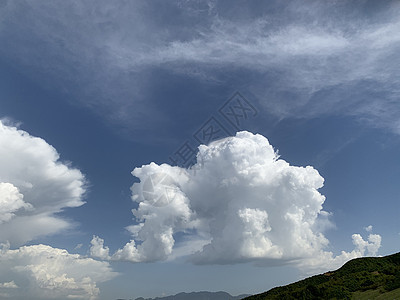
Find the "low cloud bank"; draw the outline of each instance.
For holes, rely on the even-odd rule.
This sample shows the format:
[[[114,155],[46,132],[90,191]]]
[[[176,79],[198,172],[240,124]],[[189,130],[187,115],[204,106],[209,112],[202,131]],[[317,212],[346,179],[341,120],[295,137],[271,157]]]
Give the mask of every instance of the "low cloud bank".
[[[0,297],[4,298],[35,299],[64,299],[68,298],[85,299],[96,299],[99,294],[99,289],[96,284],[102,282],[109,280],[115,277],[117,273],[113,272],[108,262],[97,261],[91,258],[86,258],[76,254],[70,254],[66,250],[54,248],[46,245],[42,245],[24,246],[14,250],[9,249],[9,245],[3,244],[0,253]]]

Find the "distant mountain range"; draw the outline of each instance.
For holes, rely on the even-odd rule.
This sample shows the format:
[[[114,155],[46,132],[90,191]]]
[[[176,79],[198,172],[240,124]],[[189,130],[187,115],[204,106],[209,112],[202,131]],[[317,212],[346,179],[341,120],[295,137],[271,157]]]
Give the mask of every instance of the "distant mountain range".
[[[148,298],[146,299],[141,297],[134,300],[240,300],[250,295],[245,295],[233,296],[226,292],[209,292],[203,291],[201,292],[181,293],[171,296],[152,298],[154,299]]]

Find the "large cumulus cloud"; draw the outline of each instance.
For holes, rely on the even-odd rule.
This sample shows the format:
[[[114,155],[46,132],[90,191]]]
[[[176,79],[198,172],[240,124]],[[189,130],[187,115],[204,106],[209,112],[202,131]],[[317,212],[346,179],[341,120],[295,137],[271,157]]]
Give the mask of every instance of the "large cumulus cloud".
[[[261,135],[247,132],[238,132],[235,136],[216,141],[208,145],[200,145],[196,163],[190,170],[165,164],[159,165],[153,163],[137,168],[131,173],[141,180],[132,186],[133,200],[138,202],[138,208],[132,211],[138,223],[127,228],[132,232],[132,241],[111,256],[108,248],[104,247],[104,241],[98,237],[93,238],[91,252],[93,256],[113,260],[126,260],[134,262],[163,260],[174,256],[174,251],[187,256],[193,262],[199,264],[223,264],[253,261],[260,264],[293,262],[297,264],[309,260],[310,265],[317,264],[315,260],[330,258],[331,265],[345,258],[347,253],[339,258],[325,250],[329,242],[320,229],[321,222],[327,222],[329,213],[323,210],[324,196],[317,190],[322,187],[324,180],[315,168],[309,166],[305,167],[292,166],[279,157],[267,139]],[[353,239],[359,251],[351,253],[353,257],[363,255],[365,247],[375,253],[381,242],[372,236],[368,244],[357,234]]]
[[[108,262],[101,262],[75,254],[71,254],[64,250],[55,248],[45,245],[24,246],[14,250],[10,250],[7,245],[3,244],[0,253],[0,297],[3,299],[64,299],[70,298],[83,299],[95,299],[99,294],[99,289],[96,284],[114,278],[117,274],[111,270]]]
[[[85,191],[85,179],[83,174],[77,169],[72,168],[67,164],[60,161],[58,152],[43,139],[31,136],[26,132],[12,126],[8,126],[0,121],[0,231],[0,242],[8,241],[13,245],[19,245],[44,235],[53,234],[61,230],[69,228],[71,224],[55,214],[68,207],[77,207],[84,204],[82,198]]]

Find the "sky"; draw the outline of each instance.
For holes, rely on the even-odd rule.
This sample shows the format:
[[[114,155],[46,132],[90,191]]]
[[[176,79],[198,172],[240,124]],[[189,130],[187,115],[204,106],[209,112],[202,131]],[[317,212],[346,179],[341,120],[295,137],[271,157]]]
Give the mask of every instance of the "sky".
[[[0,295],[2,299],[106,299],[152,297],[195,291],[226,291],[233,295],[257,293],[339,267],[352,258],[397,253],[400,245],[400,102],[400,3],[396,1],[111,1],[0,1]]]

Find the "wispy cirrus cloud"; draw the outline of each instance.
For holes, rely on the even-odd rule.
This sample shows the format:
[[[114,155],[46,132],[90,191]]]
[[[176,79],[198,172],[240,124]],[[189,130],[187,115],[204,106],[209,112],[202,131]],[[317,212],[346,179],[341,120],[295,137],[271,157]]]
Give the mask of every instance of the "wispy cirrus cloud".
[[[238,82],[256,96],[262,105],[279,118],[302,117],[313,117],[323,114],[341,114],[355,117],[370,125],[389,129],[399,134],[399,108],[396,102],[399,96],[398,77],[400,38],[399,3],[394,1],[373,5],[362,1],[329,3],[310,1],[303,5],[290,1],[283,5],[275,1],[253,7],[249,4],[218,1],[198,2],[192,1],[178,1],[171,3],[105,3],[55,2],[37,5],[27,2],[7,2],[1,13],[0,39],[8,45],[0,53],[27,73],[41,73],[53,87],[73,96],[70,101],[90,107],[114,122],[128,124],[134,130],[140,128],[147,116],[152,115],[154,124],[166,117],[157,105],[165,99],[152,99],[152,84],[159,71],[188,76],[206,86],[224,82],[227,87]],[[238,80],[240,73],[250,71],[255,72],[250,81],[245,78]],[[169,17],[170,12],[176,16],[173,22]]]

